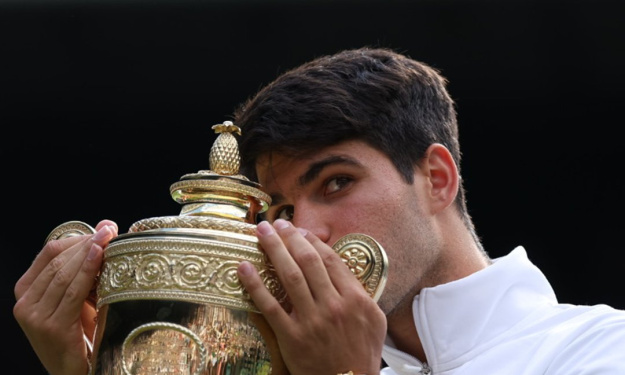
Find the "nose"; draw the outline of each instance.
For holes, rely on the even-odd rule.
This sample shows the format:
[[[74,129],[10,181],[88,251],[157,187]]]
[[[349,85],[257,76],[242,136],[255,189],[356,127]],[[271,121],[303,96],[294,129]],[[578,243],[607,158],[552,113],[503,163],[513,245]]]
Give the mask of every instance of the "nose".
[[[305,229],[312,233],[327,244],[331,237],[331,233],[330,224],[327,217],[319,207],[303,206],[296,206],[292,219],[292,224],[297,227]]]

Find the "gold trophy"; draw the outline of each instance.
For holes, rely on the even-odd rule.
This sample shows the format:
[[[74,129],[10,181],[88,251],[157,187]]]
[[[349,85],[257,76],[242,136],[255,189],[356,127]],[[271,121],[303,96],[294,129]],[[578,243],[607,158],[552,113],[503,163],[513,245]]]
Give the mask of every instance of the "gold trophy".
[[[258,270],[266,287],[282,303],[288,303],[288,298],[271,264],[259,246],[255,233],[257,216],[268,208],[271,198],[260,190],[260,185],[239,174],[240,160],[237,141],[232,133],[242,134],[238,127],[227,121],[212,127],[218,135],[210,151],[210,169],[184,175],[169,188],[172,198],[183,206],[179,215],[149,218],[133,223],[129,230],[112,240],[105,250],[103,266],[96,285],[94,303],[97,310],[97,325],[93,342],[86,340],[91,353],[89,375],[271,375],[271,359],[263,339],[247,314],[259,312],[237,278],[237,265],[244,260],[251,262]],[[386,283],[388,263],[384,250],[374,239],[364,234],[345,235],[332,246],[376,302]],[[95,233],[92,227],[80,221],[71,221],[60,225],[51,232],[45,242],[69,236]]]

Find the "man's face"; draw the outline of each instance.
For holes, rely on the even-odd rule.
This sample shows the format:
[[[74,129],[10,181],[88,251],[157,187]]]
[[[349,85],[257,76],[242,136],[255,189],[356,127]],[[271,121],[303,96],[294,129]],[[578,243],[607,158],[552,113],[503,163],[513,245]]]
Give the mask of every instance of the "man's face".
[[[379,303],[384,312],[388,313],[399,303],[408,303],[420,288],[418,284],[425,267],[433,261],[435,243],[427,210],[423,209],[423,190],[427,183],[416,167],[414,184],[407,184],[386,155],[361,141],[352,140],[322,149],[304,158],[291,158],[276,154],[266,155],[258,160],[257,167],[259,182],[272,199],[271,207],[265,214],[265,219],[271,222],[279,218],[288,219],[297,227],[306,228],[330,246],[343,236],[352,233],[363,233],[373,237],[384,247],[389,259],[389,277]]]

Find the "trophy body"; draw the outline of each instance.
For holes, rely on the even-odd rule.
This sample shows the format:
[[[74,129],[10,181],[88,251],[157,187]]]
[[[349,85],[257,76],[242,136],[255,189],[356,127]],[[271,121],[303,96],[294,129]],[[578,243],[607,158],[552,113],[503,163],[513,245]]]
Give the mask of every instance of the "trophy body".
[[[266,267],[254,236],[206,229],[169,229],[165,228],[121,235],[109,244],[105,253],[104,264],[97,289],[98,319],[92,360],[93,374],[135,374],[270,374],[270,359],[261,336],[248,319],[248,313],[255,313],[255,308],[246,296],[236,275],[236,267],[241,260],[251,261],[261,272],[267,285],[277,285],[274,273]]]
[[[241,131],[229,121],[212,127],[220,134],[212,147],[210,157],[211,170],[186,175],[170,187],[171,197],[183,206],[179,215],[144,219],[133,224],[128,232],[113,239],[105,249],[103,265],[96,287],[97,324],[93,342],[88,343],[92,352],[90,363],[90,375],[262,375],[271,374],[271,359],[261,335],[250,319],[250,314],[259,313],[237,278],[237,267],[241,261],[248,261],[256,267],[265,285],[277,300],[287,306],[288,298],[269,261],[260,248],[255,233],[257,215],[267,209],[271,198],[259,189],[259,185],[238,174],[239,157],[237,143],[231,133]],[[349,234],[332,246],[374,299],[378,299],[386,282],[387,260],[384,251],[376,241],[363,234]],[[46,241],[66,236],[93,233],[93,228],[83,222],[68,222],[54,229]]]

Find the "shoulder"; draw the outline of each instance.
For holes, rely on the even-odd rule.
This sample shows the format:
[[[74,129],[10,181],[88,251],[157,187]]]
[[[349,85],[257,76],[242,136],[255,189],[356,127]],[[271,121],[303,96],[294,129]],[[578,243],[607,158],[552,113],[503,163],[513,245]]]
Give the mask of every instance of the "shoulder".
[[[583,306],[561,305],[562,310],[559,315],[558,323],[554,325],[550,332],[551,339],[559,343],[559,350],[553,361],[553,368],[563,371],[554,373],[568,373],[566,369],[579,369],[585,371],[579,373],[608,374],[625,374],[625,311],[616,309],[606,305]]]

